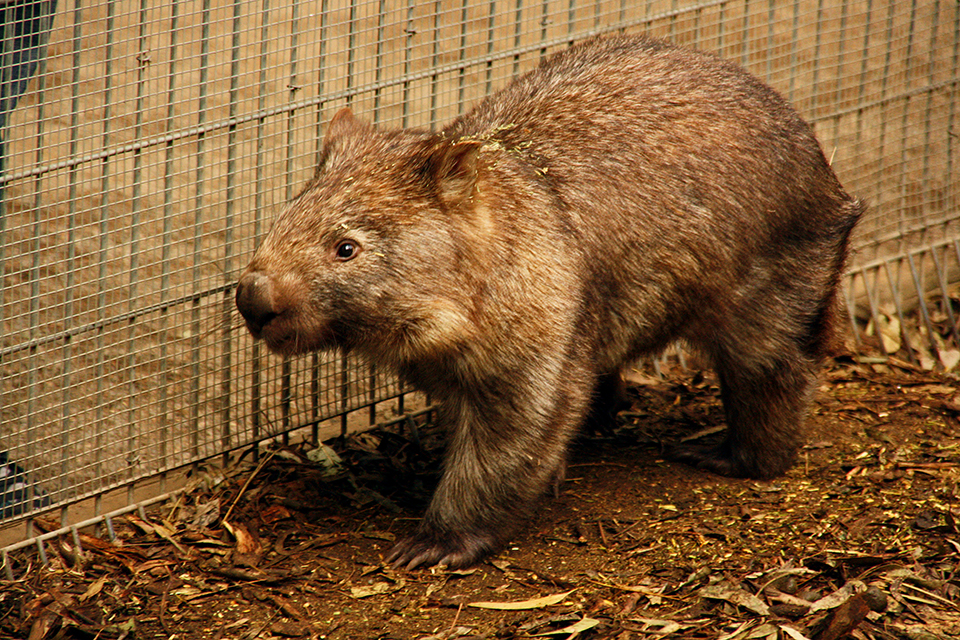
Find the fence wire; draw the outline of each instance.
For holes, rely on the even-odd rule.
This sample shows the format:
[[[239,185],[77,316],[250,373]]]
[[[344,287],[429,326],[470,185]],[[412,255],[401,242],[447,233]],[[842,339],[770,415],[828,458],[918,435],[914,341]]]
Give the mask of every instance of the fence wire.
[[[123,487],[130,502],[135,486],[172,470],[305,426],[314,439],[346,427],[356,413],[361,425],[386,419],[403,410],[400,384],[370,367],[329,353],[281,360],[251,341],[233,307],[233,285],[275,212],[312,173],[326,121],[343,105],[380,126],[437,127],[557,49],[599,32],[645,32],[736,60],[786,95],[815,127],[821,144],[848,190],[867,199],[871,211],[855,233],[855,254],[845,289],[851,313],[856,335],[931,366],[948,366],[956,345],[958,288],[957,117],[960,4],[941,1],[654,1],[438,0],[431,2],[368,0],[10,0],[0,3],[0,460],[0,521],[17,522],[40,510],[58,508],[62,525],[78,520],[68,509],[87,497],[99,502],[108,491]],[[892,322],[904,328],[918,316],[916,332],[889,332]]]

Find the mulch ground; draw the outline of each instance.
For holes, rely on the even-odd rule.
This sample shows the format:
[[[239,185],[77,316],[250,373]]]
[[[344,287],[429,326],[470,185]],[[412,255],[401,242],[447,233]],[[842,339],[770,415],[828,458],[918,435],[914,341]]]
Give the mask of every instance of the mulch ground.
[[[117,521],[114,540],[95,530],[48,545],[46,567],[32,551],[13,556],[15,582],[0,581],[0,637],[40,640],[52,638],[263,638],[552,638],[889,639],[960,638],[960,394],[957,375],[929,372],[891,358],[882,364],[846,358],[826,371],[799,463],[783,477],[767,482],[723,478],[663,460],[662,445],[684,437],[710,437],[723,425],[718,389],[711,375],[672,373],[662,380],[637,374],[631,380],[631,404],[614,432],[584,436],[574,448],[566,482],[503,553],[467,571],[394,571],[382,561],[396,538],[413,529],[437,478],[442,435],[428,423],[376,429],[315,449],[308,445],[251,451],[226,472],[212,468],[195,474],[193,486],[176,502]]]

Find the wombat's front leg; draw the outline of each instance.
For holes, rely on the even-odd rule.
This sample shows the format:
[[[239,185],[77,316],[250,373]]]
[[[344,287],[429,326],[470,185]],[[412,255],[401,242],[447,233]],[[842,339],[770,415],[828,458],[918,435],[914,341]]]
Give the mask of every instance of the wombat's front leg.
[[[388,557],[389,562],[406,569],[442,564],[451,568],[467,566],[500,549],[526,521],[538,500],[563,471],[567,444],[576,431],[588,404],[585,397],[574,407],[568,402],[555,402],[546,414],[536,412],[508,398],[503,398],[484,408],[472,404],[451,402],[445,403],[441,418],[451,425],[442,478],[418,530],[393,548]]]

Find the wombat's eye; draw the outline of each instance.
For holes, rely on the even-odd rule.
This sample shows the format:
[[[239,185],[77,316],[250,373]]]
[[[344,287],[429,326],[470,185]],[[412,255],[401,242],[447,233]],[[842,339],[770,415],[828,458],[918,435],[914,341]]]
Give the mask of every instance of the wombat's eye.
[[[354,242],[350,240],[343,240],[337,245],[335,253],[338,260],[345,261],[349,260],[355,257],[358,251],[358,245]]]

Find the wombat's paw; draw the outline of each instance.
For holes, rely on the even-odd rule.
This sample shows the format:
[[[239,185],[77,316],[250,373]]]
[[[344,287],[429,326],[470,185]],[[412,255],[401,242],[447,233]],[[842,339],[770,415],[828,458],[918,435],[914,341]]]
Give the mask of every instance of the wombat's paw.
[[[484,557],[495,551],[496,545],[492,536],[486,535],[459,533],[440,534],[432,531],[418,531],[415,535],[405,538],[395,545],[386,560],[397,568],[409,570],[437,565],[444,565],[450,569],[467,567],[476,563]]]
[[[686,464],[724,476],[760,479],[768,479],[781,474],[790,466],[792,460],[784,459],[749,457],[738,455],[726,442],[716,445],[702,445],[682,444],[669,447],[664,454],[668,459]]]

